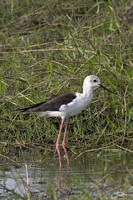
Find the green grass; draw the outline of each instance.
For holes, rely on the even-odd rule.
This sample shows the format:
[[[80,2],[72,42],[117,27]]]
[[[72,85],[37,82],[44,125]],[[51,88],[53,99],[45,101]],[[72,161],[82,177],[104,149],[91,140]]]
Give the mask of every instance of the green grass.
[[[120,148],[125,150],[132,151],[133,131],[133,122],[132,118],[133,112],[133,95],[132,91],[133,77],[133,60],[132,56],[133,52],[132,31],[133,24],[132,19],[133,2],[128,0],[126,1],[86,1],[77,0],[71,1],[44,1],[40,0],[26,1],[13,0],[8,2],[6,0],[0,7],[0,67],[0,130],[1,134],[0,141],[1,145],[36,144],[43,145],[47,143],[54,144],[57,137],[60,119],[40,119],[35,115],[24,115],[13,111],[31,104],[46,100],[53,94],[76,91],[82,92],[82,82],[86,75],[94,74],[100,77],[102,84],[115,92],[118,92],[119,96],[114,95],[100,89],[95,90],[92,104],[81,115],[71,118],[68,131],[67,144],[72,149],[84,147],[88,149],[105,148]]]

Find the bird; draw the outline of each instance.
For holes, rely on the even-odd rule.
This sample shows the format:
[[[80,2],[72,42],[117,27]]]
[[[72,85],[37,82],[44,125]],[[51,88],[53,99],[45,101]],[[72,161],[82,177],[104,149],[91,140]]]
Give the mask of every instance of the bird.
[[[116,94],[102,85],[100,79],[95,75],[88,75],[90,76],[86,76],[83,82],[83,92],[81,93],[75,92],[77,93],[63,93],[51,96],[47,101],[38,103],[22,109],[19,110],[25,114],[33,113],[35,114],[39,114],[40,117],[46,117],[44,116],[53,117],[60,117],[61,119],[61,124],[58,136],[56,143],[56,148],[58,153],[60,165],[61,165],[61,161],[59,149],[59,145],[60,137],[61,135],[64,122],[66,119],[66,123],[64,135],[62,145],[64,149],[67,160],[68,165],[69,163],[69,159],[66,150],[66,137],[69,119],[72,116],[74,116],[82,112],[91,102],[93,95],[93,88],[98,87],[100,87],[110,92]]]

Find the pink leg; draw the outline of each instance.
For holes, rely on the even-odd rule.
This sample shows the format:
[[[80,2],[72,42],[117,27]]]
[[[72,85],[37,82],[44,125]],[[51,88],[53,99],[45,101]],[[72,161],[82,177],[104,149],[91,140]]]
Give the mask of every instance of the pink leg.
[[[66,118],[66,124],[64,136],[62,144],[63,148],[66,147],[66,141],[65,143],[67,130],[69,118]]]
[[[65,152],[66,160],[67,158],[67,162],[69,165],[69,160],[66,148],[66,136],[67,130],[69,119],[68,117],[66,120],[66,124],[64,136],[62,144],[63,148]]]
[[[60,166],[59,170],[58,183],[57,181],[58,188],[61,188],[61,168]]]
[[[59,159],[60,169],[61,167],[61,157],[59,147],[59,142],[62,130],[64,121],[64,119],[62,119],[60,130],[58,136],[56,143],[56,147]]]
[[[67,185],[67,181],[69,170],[69,165],[68,163],[66,174],[64,184],[65,188]]]

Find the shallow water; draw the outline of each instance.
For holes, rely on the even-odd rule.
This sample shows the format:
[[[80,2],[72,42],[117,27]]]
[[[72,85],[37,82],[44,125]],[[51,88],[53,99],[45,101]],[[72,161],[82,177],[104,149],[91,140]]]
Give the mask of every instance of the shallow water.
[[[132,154],[120,151],[112,152],[104,152],[106,151],[94,153],[87,152],[78,157],[77,158],[78,154],[73,154],[70,152],[68,152],[70,163],[68,167],[66,160],[63,156],[63,151],[61,152],[62,158],[62,168],[59,167],[57,152],[50,152],[45,155],[36,150],[31,152],[27,151],[20,151],[14,156],[12,158],[16,163],[12,162],[9,158],[7,159],[1,157],[0,172],[0,199],[4,200],[7,199],[47,199],[45,200],[54,199],[66,200],[69,199],[113,199],[133,199],[133,163]]]

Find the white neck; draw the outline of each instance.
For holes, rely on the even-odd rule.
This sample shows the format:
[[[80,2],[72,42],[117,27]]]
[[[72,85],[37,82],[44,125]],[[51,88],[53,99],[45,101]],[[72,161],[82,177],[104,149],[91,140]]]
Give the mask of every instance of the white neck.
[[[84,84],[83,87],[83,94],[84,98],[90,99],[90,102],[93,96],[93,88],[90,86]]]
[[[86,80],[86,78],[83,83],[83,94],[84,96],[88,96],[89,94],[89,97],[91,93],[93,97],[93,88],[90,84],[89,86],[88,83]]]

